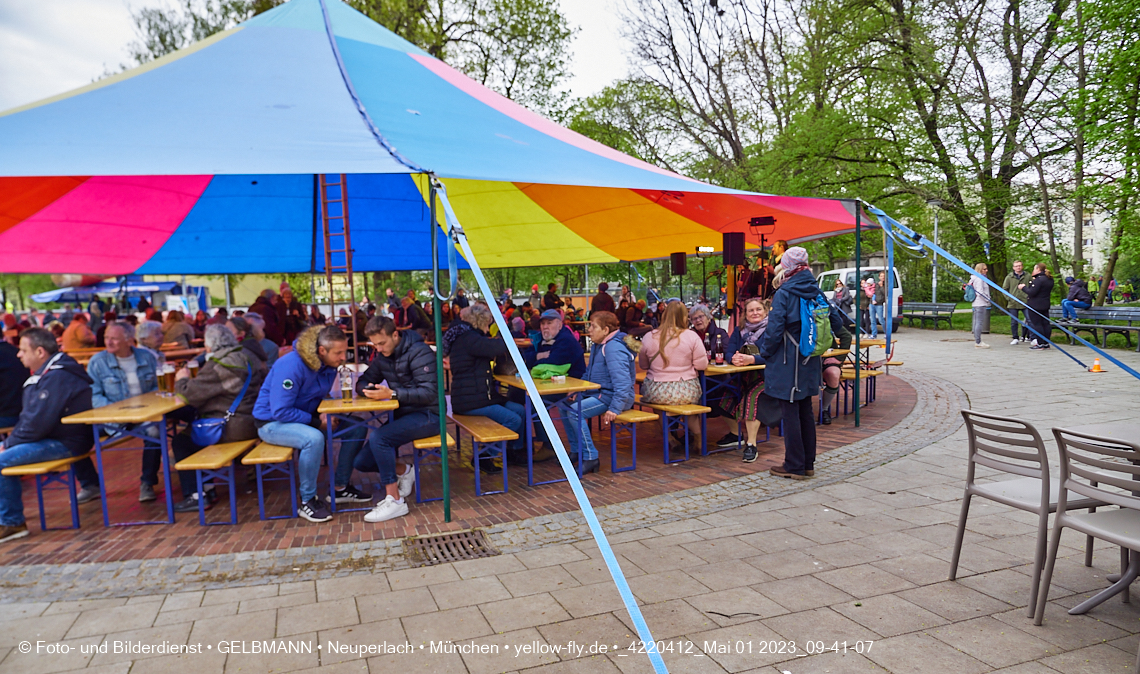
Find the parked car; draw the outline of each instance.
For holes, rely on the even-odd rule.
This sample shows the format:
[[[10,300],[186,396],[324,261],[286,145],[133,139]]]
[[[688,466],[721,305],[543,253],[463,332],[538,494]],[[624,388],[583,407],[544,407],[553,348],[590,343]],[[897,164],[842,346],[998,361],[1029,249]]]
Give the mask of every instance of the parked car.
[[[873,278],[878,282],[878,275],[885,268],[872,266],[860,268],[861,279],[856,280],[856,269],[852,267],[830,270],[820,273],[818,280],[819,286],[830,302],[833,297],[836,280],[842,278],[844,283],[852,293],[863,292],[859,280]],[[903,302],[903,293],[897,268],[893,268],[893,275],[894,285],[891,291],[891,301],[886,307],[886,314],[892,319],[892,331],[897,331],[900,327]],[[854,321],[857,317],[852,312],[851,316]],[[858,306],[853,302],[852,307]]]

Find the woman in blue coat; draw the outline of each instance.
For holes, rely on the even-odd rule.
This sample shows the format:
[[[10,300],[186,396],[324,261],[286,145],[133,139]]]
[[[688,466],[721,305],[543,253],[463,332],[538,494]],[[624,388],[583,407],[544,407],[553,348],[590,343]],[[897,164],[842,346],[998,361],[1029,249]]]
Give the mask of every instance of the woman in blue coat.
[[[826,305],[827,299],[820,290],[810,269],[806,249],[797,246],[788,249],[782,256],[774,283],[776,287],[760,354],[765,363],[765,394],[779,400],[784,428],[785,454],[784,465],[770,469],[773,475],[801,480],[814,476],[814,463],[816,452],[816,439],[812,397],[819,394],[821,386],[821,365],[819,356],[805,358],[800,354],[798,344],[801,332],[800,299],[812,300],[817,297]],[[832,330],[837,333],[840,327],[835,316],[831,315]]]
[[[582,447],[578,447],[578,433],[567,431],[570,448],[570,459],[576,465],[581,451],[581,474],[597,472],[599,468],[598,452],[593,442],[588,425],[588,419],[601,415],[605,424],[609,424],[621,413],[632,408],[634,401],[634,385],[636,378],[635,357],[628,343],[638,343],[620,330],[616,315],[607,311],[596,311],[591,314],[587,328],[593,344],[588,367],[583,379],[602,385],[601,389],[582,393],[581,418],[576,413],[576,406],[569,411],[561,410],[563,427],[570,430],[577,425],[581,431]]]

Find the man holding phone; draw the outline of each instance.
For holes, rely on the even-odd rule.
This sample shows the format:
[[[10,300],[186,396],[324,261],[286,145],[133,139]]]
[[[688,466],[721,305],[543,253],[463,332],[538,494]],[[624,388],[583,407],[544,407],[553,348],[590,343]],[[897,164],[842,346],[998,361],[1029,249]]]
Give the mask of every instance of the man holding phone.
[[[364,516],[365,522],[376,523],[407,515],[409,509],[405,498],[410,495],[415,481],[415,472],[412,466],[395,462],[398,447],[418,439],[439,434],[437,373],[435,354],[418,333],[412,330],[398,331],[393,320],[382,316],[375,316],[367,322],[365,331],[377,354],[357,383],[357,393],[374,400],[397,400],[399,405],[391,422],[371,431],[369,441],[370,452],[387,495],[375,508]],[[363,454],[357,458],[356,468],[363,471],[370,462]]]

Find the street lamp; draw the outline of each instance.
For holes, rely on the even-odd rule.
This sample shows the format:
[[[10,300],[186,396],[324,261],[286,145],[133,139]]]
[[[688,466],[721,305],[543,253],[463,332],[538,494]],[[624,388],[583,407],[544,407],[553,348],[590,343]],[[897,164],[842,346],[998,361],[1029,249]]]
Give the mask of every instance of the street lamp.
[[[935,246],[939,246],[939,210],[943,203],[940,199],[931,199],[926,202],[928,206],[934,208],[934,235],[933,237]],[[937,266],[936,261],[937,253],[934,253],[934,265],[932,269],[932,302],[937,303]]]

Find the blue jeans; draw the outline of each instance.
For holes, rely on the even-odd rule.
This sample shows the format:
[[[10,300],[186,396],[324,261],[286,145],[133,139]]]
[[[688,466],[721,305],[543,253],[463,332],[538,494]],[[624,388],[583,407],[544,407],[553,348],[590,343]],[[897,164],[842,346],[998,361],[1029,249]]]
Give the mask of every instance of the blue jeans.
[[[598,452],[593,442],[588,425],[588,419],[602,415],[609,409],[597,396],[589,396],[583,398],[581,402],[581,419],[578,418],[576,405],[571,406],[569,410],[560,408],[561,419],[567,434],[569,449],[570,453],[580,453],[582,461],[598,459]],[[583,440],[583,446],[579,448],[578,435],[572,430],[577,426],[580,430]]]
[[[1066,299],[1061,302],[1063,317],[1067,319],[1070,318],[1076,320],[1078,317],[1075,309],[1087,309],[1091,307],[1090,303],[1082,301],[1075,301]]]
[[[369,426],[359,425],[339,436],[340,444],[334,478],[335,486],[342,487],[349,484],[356,459],[364,445],[369,432]]]
[[[0,452],[0,469],[39,462],[63,459],[73,455],[59,440],[48,439],[14,446]],[[17,476],[1,476],[0,481],[0,525],[9,526],[17,526],[25,523],[23,508],[21,478]]]
[[[301,503],[306,503],[317,496],[317,481],[325,445],[325,436],[323,432],[307,424],[295,423],[286,423],[274,421],[261,427],[258,432],[260,439],[268,443],[299,449],[298,467]]]
[[[885,326],[884,317],[884,305],[877,305],[873,304],[870,306],[871,316],[870,322],[871,324],[871,332],[872,338],[876,338],[878,333],[878,324],[881,323]]]
[[[417,410],[408,412],[379,428],[372,431],[369,438],[369,442],[372,458],[379,473],[380,483],[385,486],[397,482],[396,465],[396,453],[399,447],[415,440],[438,435],[440,431],[440,419],[437,413],[425,410]],[[366,464],[363,451],[356,461],[357,468],[363,471]]]
[[[490,405],[467,412],[466,414],[474,416],[483,416],[519,434],[519,438],[513,441],[509,441],[507,445],[508,449],[513,450],[523,449],[525,445],[524,429],[525,411],[524,406],[518,403],[508,401],[500,405]]]

